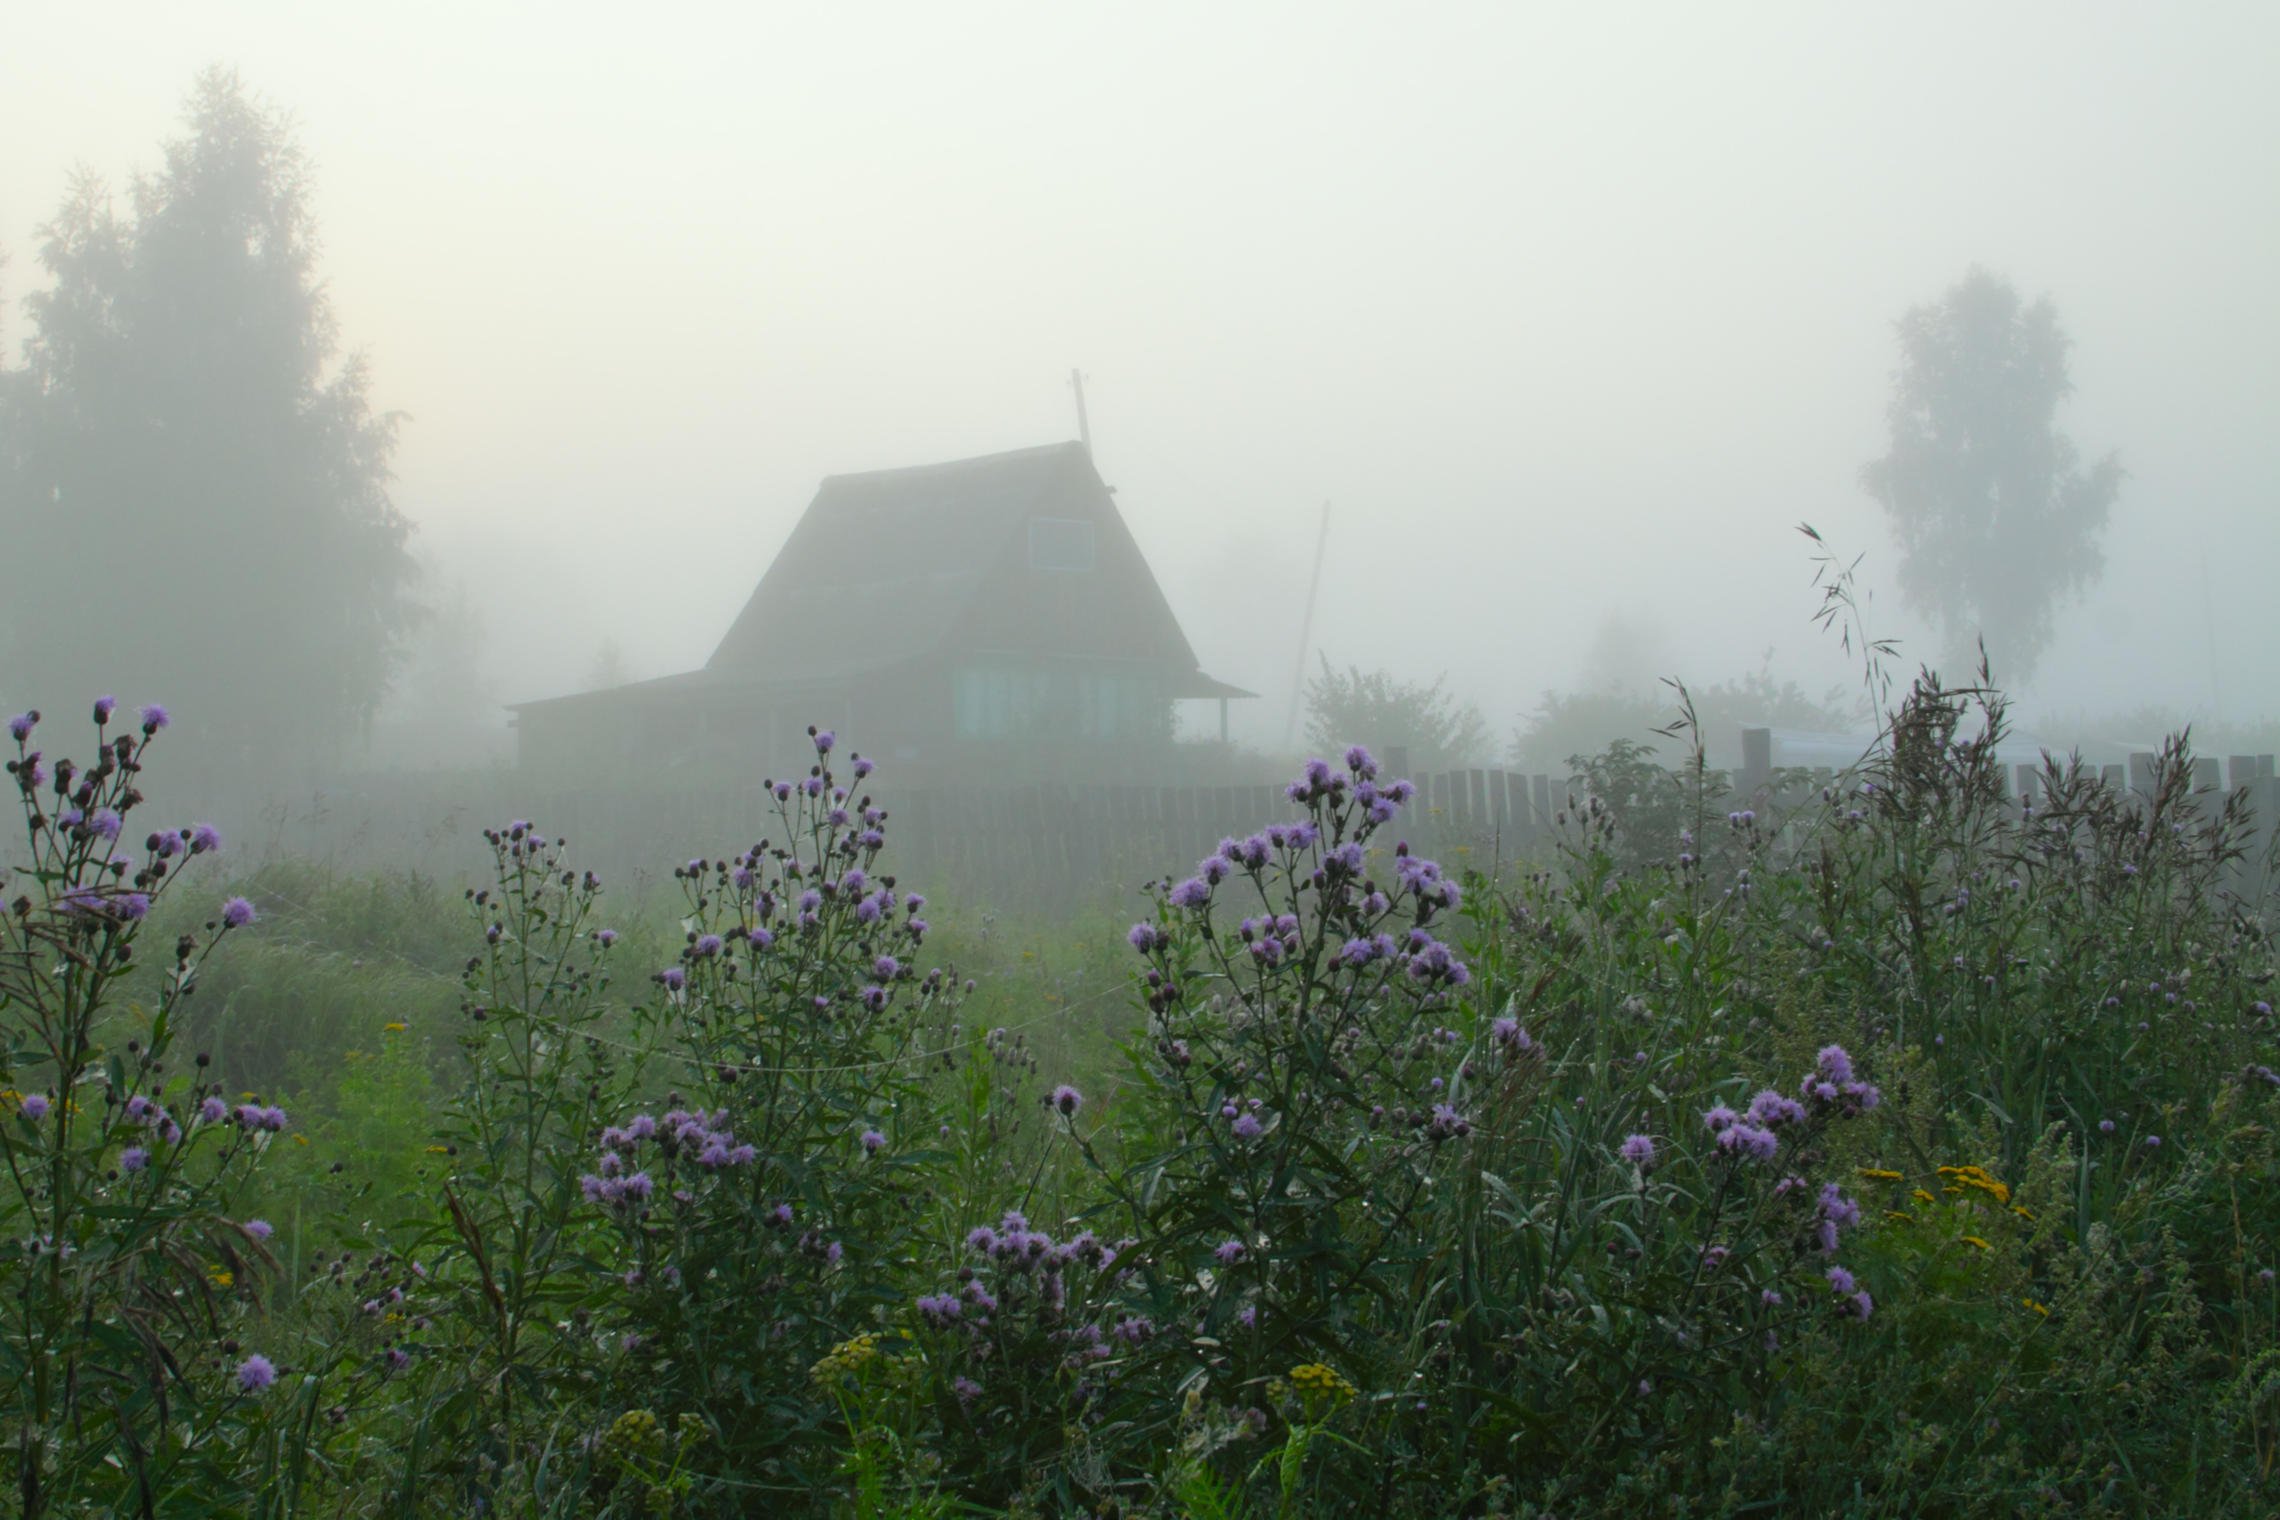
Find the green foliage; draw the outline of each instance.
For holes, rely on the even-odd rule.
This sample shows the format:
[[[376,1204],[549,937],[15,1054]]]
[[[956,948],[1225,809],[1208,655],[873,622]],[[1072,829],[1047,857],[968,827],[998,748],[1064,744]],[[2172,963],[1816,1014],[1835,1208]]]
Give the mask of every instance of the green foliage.
[[[2029,676],[2050,643],[2056,605],[2091,582],[2104,566],[2097,542],[2119,493],[2123,472],[2112,454],[2084,468],[2075,445],[2054,427],[2057,407],[2072,391],[2067,354],[2071,346],[2047,297],[2026,305],[2011,284],[1976,266],[1936,303],[1913,308],[1897,322],[1903,357],[1889,409],[1889,451],[1863,470],[1864,484],[1883,509],[1902,550],[1901,588],[1908,602],[1938,623],[1953,666],[1968,665],[1974,640],[1983,640],[2007,669]]]
[[[1339,672],[1322,656],[1320,674],[1308,679],[1305,687],[1307,743],[1320,751],[1332,751],[1356,741],[1383,752],[1406,748],[1411,766],[1421,773],[1484,762],[1495,750],[1485,718],[1473,703],[1462,701],[1444,690],[1445,676],[1428,682],[1404,681],[1385,671],[1351,666]]]
[[[29,748],[38,714],[17,718],[8,776],[26,826],[16,894],[0,924],[0,1265],[0,1471],[22,1514],[235,1511],[290,1499],[300,1479],[281,1472],[314,1388],[272,1385],[272,1376],[322,1375],[328,1360],[316,1345],[239,1360],[239,1336],[259,1326],[258,1304],[275,1271],[267,1225],[240,1212],[251,1175],[287,1121],[283,1109],[228,1101],[203,1055],[177,1070],[183,1013],[218,942],[244,924],[238,905],[176,941],[154,974],[155,1000],[140,1002],[137,952],[152,909],[178,891],[215,836],[190,829],[152,831],[138,855],[113,844],[139,827],[140,778],[165,715],[149,709],[141,728],[113,732],[108,698],[95,708],[95,755],[82,767]]]
[[[451,905],[430,883],[263,871],[232,978],[194,958],[199,1021],[134,1012],[135,970],[108,970],[90,1047],[197,1026],[298,1093],[295,1127],[209,1173],[178,1167],[157,1210],[115,1166],[124,1112],[76,1135],[89,1273],[22,1344],[69,1346],[108,1422],[51,1423],[40,1453],[55,1508],[132,1508],[135,1460],[168,1475],[167,1511],[548,1515],[1370,1515],[2230,1515],[2267,1510],[2280,1431],[2280,1097],[2263,904],[2240,896],[2247,818],[2190,788],[2191,755],[2173,743],[2141,798],[2054,764],[2023,812],[1999,788],[2000,698],[1923,678],[1897,707],[1882,750],[1843,784],[1735,807],[1699,755],[1673,772],[1638,745],[1586,757],[1556,868],[1507,885],[1450,876],[1393,839],[1410,795],[1364,757],[1308,767],[1284,821],[1218,848],[1116,947],[1136,1007],[1108,1016],[1106,928],[954,919],[967,984],[890,863],[888,812],[824,748],[756,845],[679,869],[669,917],[617,904],[531,825],[496,832],[492,879]],[[9,961],[11,1082],[40,1067],[41,985],[145,919],[35,907],[15,914],[42,950]],[[258,1345],[286,1374],[260,1397],[233,1392],[232,1357]],[[86,1067],[79,1098],[168,1084]],[[10,1305],[36,1281],[23,1254],[0,1258]],[[257,1210],[280,1226],[265,1243],[220,1228]]]
[[[1526,770],[1552,770],[1618,743],[1632,744],[1666,767],[1681,764],[1695,739],[1705,748],[1731,754],[1743,727],[1775,727],[1829,733],[1857,731],[1864,727],[1862,710],[1835,691],[1815,699],[1791,681],[1778,683],[1767,668],[1733,679],[1696,687],[1667,682],[1663,691],[1605,688],[1546,693],[1536,710],[1524,719],[1512,745],[1514,762]],[[1674,719],[1693,714],[1685,733],[1672,733]]]

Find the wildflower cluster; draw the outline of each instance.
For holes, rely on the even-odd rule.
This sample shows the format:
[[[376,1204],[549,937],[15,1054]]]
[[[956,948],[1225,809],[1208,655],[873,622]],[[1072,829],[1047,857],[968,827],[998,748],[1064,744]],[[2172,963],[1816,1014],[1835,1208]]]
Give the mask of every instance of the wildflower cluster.
[[[0,921],[0,1081],[11,1102],[0,1128],[0,1214],[12,1239],[11,1332],[24,1373],[4,1400],[15,1463],[8,1484],[34,1503],[51,1493],[112,1493],[123,1508],[165,1474],[209,1473],[208,1435],[232,1399],[255,1400],[277,1376],[271,1358],[234,1341],[254,1284],[273,1269],[266,1222],[243,1222],[236,1202],[270,1140],[289,1125],[285,1110],[247,1095],[233,1102],[202,1052],[178,1071],[174,1053],[188,1002],[215,947],[259,917],[246,898],[229,898],[145,970],[140,939],[157,907],[188,877],[190,864],[221,852],[220,831],[201,823],[137,832],[147,763],[171,715],[152,703],[123,723],[112,697],[92,702],[93,749],[85,762],[35,749],[42,715],[26,710],[5,724],[16,753],[4,763],[21,814],[23,847]],[[148,976],[152,1004],[123,1020],[114,1008],[133,977]],[[181,1303],[210,1306],[192,1316],[168,1308]]]
[[[684,1203],[692,1200],[685,1190],[670,1188],[677,1170],[703,1175],[751,1164],[756,1153],[752,1146],[738,1143],[727,1125],[726,1111],[710,1115],[676,1108],[659,1117],[639,1113],[624,1125],[607,1127],[601,1134],[601,1152],[594,1172],[581,1176],[580,1187],[588,1201],[616,1207],[637,1207],[650,1199],[657,1183],[643,1163],[645,1156],[654,1155],[656,1168],[667,1176],[669,1195]]]
[[[1355,1385],[1334,1369],[1322,1363],[1306,1363],[1292,1368],[1287,1375],[1289,1384],[1310,1409],[1320,1410],[1351,1401],[1358,1393]]]
[[[1021,1211],[1007,1211],[995,1225],[977,1226],[966,1235],[966,1261],[957,1268],[954,1286],[916,1298],[913,1308],[939,1388],[967,1420],[1002,1428],[1015,1440],[1056,1439],[1054,1428],[1071,1408],[1091,1414],[1121,1367],[1159,1336],[1158,1323],[1129,1300],[1130,1277],[1122,1261],[1136,1243],[1130,1238],[1111,1242],[1086,1229],[1062,1239],[1034,1226]]]

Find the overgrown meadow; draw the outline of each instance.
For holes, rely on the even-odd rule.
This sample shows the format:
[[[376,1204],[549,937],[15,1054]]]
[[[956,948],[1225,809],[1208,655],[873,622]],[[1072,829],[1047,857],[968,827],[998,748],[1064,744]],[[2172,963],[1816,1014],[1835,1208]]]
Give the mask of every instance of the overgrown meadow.
[[[538,818],[490,831],[490,872],[472,883],[233,868],[226,840],[192,820],[149,818],[143,776],[166,761],[163,709],[15,718],[8,771],[25,826],[0,928],[0,1148],[0,1467],[23,1514],[616,1516],[1070,1514],[1144,1516],[2263,1515],[2280,1506],[2280,1056],[2255,824],[2235,805],[2194,792],[2181,745],[2141,797],[2054,763],[2031,808],[2005,799],[1991,745],[2001,701],[1924,678],[1857,774],[1784,810],[1623,746],[1583,764],[1557,857],[1462,880],[1403,843],[1412,792],[1359,749],[1305,767],[1279,816],[1167,876],[1116,925],[1003,924],[895,874],[893,777],[819,732],[811,771],[772,782],[773,829],[675,868],[676,901],[620,902]]]

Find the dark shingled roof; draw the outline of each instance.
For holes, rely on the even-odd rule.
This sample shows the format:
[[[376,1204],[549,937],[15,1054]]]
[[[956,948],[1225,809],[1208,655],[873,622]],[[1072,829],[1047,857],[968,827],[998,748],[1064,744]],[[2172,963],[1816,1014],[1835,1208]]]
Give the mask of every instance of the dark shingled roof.
[[[705,668],[713,676],[812,678],[855,674],[960,646],[962,625],[999,567],[1026,554],[1023,537],[1033,517],[1079,518],[1094,522],[1104,560],[1122,551],[1141,564],[1144,637],[1129,653],[1194,670],[1196,659],[1082,445],[1074,441],[941,464],[828,477]]]
[[[1164,671],[1174,697],[1247,697],[1253,694],[1206,676],[1083,444],[1068,442],[940,464],[828,477],[703,669],[600,692],[515,705],[517,710],[598,698],[671,702],[691,696],[829,684],[919,659],[951,653],[1023,653],[1134,661]],[[1035,579],[1027,573],[1029,524],[1041,516],[1093,524],[1100,575]]]

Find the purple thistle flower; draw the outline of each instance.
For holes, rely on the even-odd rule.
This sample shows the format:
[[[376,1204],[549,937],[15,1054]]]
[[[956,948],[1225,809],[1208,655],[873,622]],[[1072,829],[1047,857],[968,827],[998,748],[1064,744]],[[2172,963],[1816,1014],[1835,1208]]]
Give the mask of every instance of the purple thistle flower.
[[[830,730],[813,731],[813,738],[815,749],[819,755],[829,754],[836,742],[834,732]]]
[[[242,928],[254,922],[257,916],[254,906],[245,897],[237,896],[226,900],[221,912],[221,921],[228,928]]]
[[[1237,1138],[1247,1140],[1255,1138],[1262,1132],[1263,1126],[1256,1115],[1246,1111],[1238,1115],[1232,1123],[1231,1132]]]
[[[220,851],[223,841],[217,828],[209,823],[194,825],[189,834],[189,843],[193,854]]]
[[[169,725],[170,719],[169,713],[163,705],[156,703],[148,703],[141,706],[140,713],[143,729],[146,735],[153,734]]]
[[[201,1121],[208,1123],[221,1123],[228,1117],[228,1106],[219,1096],[209,1096],[201,1102],[199,1114]]]
[[[43,1095],[35,1093],[26,1095],[21,1100],[21,1111],[28,1118],[35,1121],[43,1119],[50,1110],[49,1100]]]
[[[1746,1122],[1740,1122],[1718,1133],[1717,1142],[1720,1149],[1732,1155],[1756,1161],[1770,1160],[1777,1154],[1779,1147],[1778,1139],[1771,1131]]]
[[[1620,1147],[1618,1152],[1622,1160],[1644,1170],[1653,1165],[1656,1155],[1656,1146],[1652,1137],[1643,1133],[1636,1133],[1627,1137]]]
[[[1215,1248],[1213,1253],[1216,1259],[1224,1266],[1232,1266],[1240,1262],[1246,1254],[1246,1247],[1240,1240],[1228,1239]]]
[[[1211,895],[1211,884],[1199,875],[1184,880],[1171,890],[1168,900],[1172,906],[1185,909],[1197,909],[1207,905]]]
[[[250,1237],[257,1241],[265,1241],[272,1237],[273,1227],[265,1220],[257,1218],[245,1222],[243,1228]]]
[[[613,929],[605,928],[595,932],[594,938],[599,946],[606,949],[614,945],[618,938],[618,933]]]
[[[18,714],[8,719],[8,731],[12,739],[21,744],[27,739],[39,720],[39,715],[36,710]]]
[[[1065,1117],[1073,1117],[1080,1109],[1084,1101],[1083,1094],[1074,1086],[1064,1083],[1055,1087],[1047,1099],[1048,1107]]]
[[[865,1129],[858,1138],[862,1148],[868,1154],[874,1154],[885,1145],[885,1135],[876,1129]]]
[[[249,1394],[258,1394],[269,1388],[275,1380],[276,1369],[269,1359],[257,1353],[247,1357],[236,1369],[236,1375],[242,1391]]]
[[[686,974],[679,966],[665,968],[656,974],[656,980],[662,984],[668,992],[680,992],[686,985]]]
[[[1344,759],[1348,770],[1356,776],[1364,780],[1373,779],[1377,773],[1377,766],[1369,751],[1363,745],[1355,744],[1346,749]]]
[[[1803,1105],[1786,1095],[1771,1089],[1762,1090],[1753,1097],[1747,1112],[1748,1120],[1763,1127],[1776,1128],[1784,1124],[1803,1121],[1807,1115]]]
[[[2148,1135],[2143,1142],[2146,1149],[2159,1149],[2163,1143],[2161,1137],[2157,1135]]]
[[[1143,921],[1132,925],[1126,937],[1133,950],[1146,955],[1163,942],[1163,936],[1158,927],[1151,923]]]
[[[145,1148],[138,1146],[130,1146],[123,1151],[120,1158],[121,1169],[128,1173],[140,1172],[148,1165],[149,1153]]]
[[[118,705],[115,696],[105,695],[95,699],[92,708],[93,719],[99,726],[107,723]]]
[[[1856,1283],[1852,1274],[1841,1265],[1831,1265],[1825,1269],[1824,1275],[1835,1291],[1841,1294],[1850,1294],[1856,1290]]]
[[[96,836],[108,840],[115,840],[119,836],[123,821],[116,811],[107,807],[98,809],[87,821],[87,829]]]
[[[1843,1084],[1854,1080],[1854,1071],[1851,1058],[1842,1045],[1832,1044],[1821,1049],[1817,1054],[1816,1067],[1821,1077],[1830,1083]]]
[[[719,954],[724,947],[724,940],[717,934],[708,933],[699,937],[692,947],[692,953],[699,958],[708,958]]]
[[[873,966],[874,975],[881,981],[889,981],[898,976],[902,970],[901,964],[894,956],[882,954],[875,959]]]
[[[1721,1134],[1736,1124],[1740,1116],[1730,1107],[1722,1103],[1714,1106],[1702,1115],[1705,1126],[1714,1134]]]

